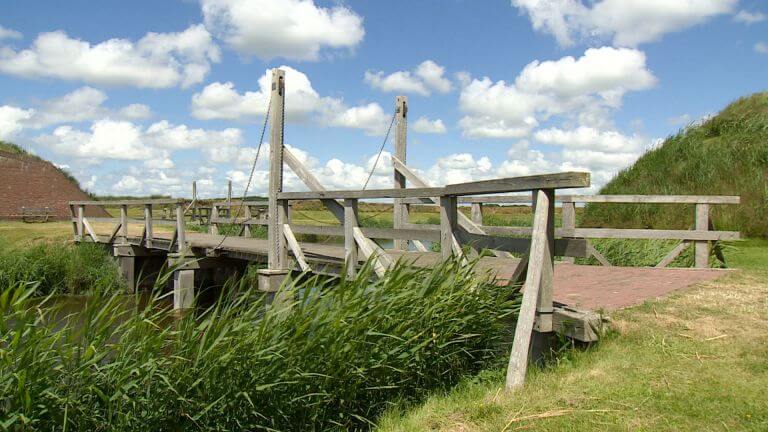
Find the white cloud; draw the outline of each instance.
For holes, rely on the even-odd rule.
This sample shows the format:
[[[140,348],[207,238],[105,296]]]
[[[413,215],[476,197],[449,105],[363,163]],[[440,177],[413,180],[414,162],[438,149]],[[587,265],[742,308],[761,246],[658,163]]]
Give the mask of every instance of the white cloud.
[[[366,71],[364,79],[371,87],[387,92],[413,93],[425,96],[429,96],[433,90],[442,93],[446,93],[452,91],[452,84],[445,76],[445,68],[430,60],[426,60],[416,67],[415,71],[397,71],[387,75],[382,71],[375,72],[371,71]]]
[[[146,105],[142,104],[131,104],[121,108],[118,112],[118,116],[122,118],[133,120],[138,120],[150,118],[152,115],[150,108]]]
[[[667,120],[670,125],[677,126],[686,126],[691,123],[691,117],[688,113],[668,118]]]
[[[5,39],[20,39],[22,38],[22,34],[20,32],[10,29],[4,27],[0,25],[0,40]]]
[[[34,116],[34,110],[26,110],[10,106],[0,106],[0,139],[4,140],[10,138],[20,132],[24,127],[24,123]]]
[[[143,140],[154,147],[171,149],[173,150],[208,147],[218,149],[225,147],[238,146],[242,141],[242,130],[234,128],[229,128],[219,131],[215,130],[195,129],[191,129],[184,125],[179,125],[175,126],[164,120],[153,124],[148,127],[144,134]]]
[[[764,13],[758,11],[750,12],[745,10],[741,10],[733,16],[734,21],[744,23],[749,25],[764,21],[768,18]]]
[[[644,53],[634,49],[605,47],[586,50],[583,56],[576,58],[568,56],[555,61],[532,62],[525,67],[512,83],[501,81],[493,82],[489,77],[469,80],[462,89],[459,100],[461,110],[466,114],[458,123],[469,137],[517,138],[528,135],[538,124],[554,115],[568,115],[576,118],[583,124],[606,126],[609,122],[605,119],[609,110],[618,108],[625,93],[649,88],[655,85],[656,79],[646,67]]]
[[[760,41],[756,43],[755,44],[753,48],[755,52],[762,54],[768,54],[768,44],[764,42]]]
[[[142,187],[142,183],[137,179],[133,176],[128,175],[124,176],[114,185],[113,189],[117,191],[128,192],[133,192]]]
[[[446,131],[446,127],[441,119],[430,120],[426,117],[422,116],[415,121],[412,127],[414,132],[420,133],[431,134],[444,134]]]
[[[647,140],[637,135],[630,136],[626,136],[616,131],[610,130],[599,130],[591,127],[581,126],[572,130],[566,130],[555,128],[540,130],[534,134],[534,138],[539,142],[545,144],[561,146],[570,149],[585,149],[609,152],[625,152],[636,151],[647,145]]]
[[[322,48],[340,49],[356,47],[364,37],[363,19],[347,7],[339,6],[328,8],[316,6],[313,0],[285,0],[277,2],[270,0],[201,0],[202,10],[206,26],[240,53],[268,59],[279,57],[298,60],[318,60]]]
[[[93,45],[88,42],[72,38],[62,31],[40,33],[29,49],[16,51],[8,47],[0,47],[0,72],[27,78],[53,78],[80,81],[102,85],[117,85],[147,88],[166,88],[180,85],[186,87],[203,81],[210,69],[210,63],[219,61],[220,54],[209,33],[202,25],[194,25],[183,31],[176,33],[149,33],[136,42],[125,39],[112,39]]]
[[[658,40],[668,33],[679,31],[704,22],[715,16],[732,12],[738,0],[599,0],[585,3],[581,0],[512,0],[512,4],[528,15],[535,30],[552,34],[561,46],[569,46],[582,39],[612,40],[615,46],[633,46]]]
[[[288,66],[280,66],[285,71],[286,91],[286,121],[306,121],[312,119],[331,126],[360,129],[369,134],[383,134],[391,120],[378,103],[371,103],[350,107],[346,105],[342,99],[320,96],[314,88],[306,74]],[[266,70],[259,80],[259,90],[238,93],[232,82],[224,83],[216,82],[208,85],[201,92],[193,94],[191,108],[192,114],[195,118],[207,120],[214,119],[247,119],[265,115],[271,91],[271,70]]]

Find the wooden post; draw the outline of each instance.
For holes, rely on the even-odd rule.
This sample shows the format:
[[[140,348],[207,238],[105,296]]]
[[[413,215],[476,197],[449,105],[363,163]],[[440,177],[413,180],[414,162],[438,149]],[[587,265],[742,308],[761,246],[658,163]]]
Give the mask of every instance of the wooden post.
[[[471,221],[477,225],[483,225],[483,207],[482,203],[471,203]]]
[[[710,246],[708,241],[695,241],[695,268],[708,268],[709,264]],[[696,204],[696,212],[695,229],[698,231],[709,231],[709,204],[700,204]]]
[[[398,96],[396,99],[396,117],[395,156],[405,164],[406,160],[407,130],[407,111],[408,109],[406,96]],[[402,199],[396,198],[394,202],[393,228],[398,229],[402,228],[408,221],[408,206],[402,202]],[[394,179],[394,188],[399,189],[406,188],[406,178],[400,171],[395,168],[393,163]],[[394,239],[394,250],[408,250],[408,240],[402,239]]]
[[[356,268],[358,260],[358,248],[354,236],[354,228],[358,226],[358,200],[354,199],[344,199],[344,230],[345,252],[345,263],[348,278],[354,278],[356,275]]]
[[[197,192],[196,181],[192,181],[192,198],[191,219],[192,221],[196,220],[200,218],[200,216],[199,212],[196,212],[197,204]]]
[[[214,235],[218,235],[219,233],[218,227],[219,209],[216,204],[212,204],[211,211],[209,217],[209,233]]]
[[[541,280],[539,287],[538,298],[536,312],[536,320],[534,324],[534,331],[539,334],[534,334],[534,343],[533,350],[531,350],[532,360],[536,361],[540,360],[542,354],[548,351],[549,345],[546,340],[552,333],[553,293],[554,254],[555,232],[555,222],[554,217],[555,193],[553,189],[543,190],[547,198],[547,222],[545,230],[546,238],[545,249],[543,254]],[[534,215],[538,199],[532,202],[534,209]],[[534,191],[534,196],[536,196],[538,191]]]
[[[78,241],[82,241],[84,234],[84,222],[83,224],[84,216],[84,205],[79,205],[78,207],[77,222],[77,239]]]
[[[121,234],[121,242],[126,245],[128,242],[127,237],[128,239],[128,215],[127,217],[128,205],[120,205],[120,212]]]
[[[230,180],[228,180],[227,191],[227,201],[230,205],[232,201],[232,181]]]
[[[549,198],[545,192],[540,190],[536,194],[536,209],[534,216],[530,251],[526,276],[522,291],[523,295],[522,302],[518,316],[506,377],[506,389],[513,389],[523,386],[527,369],[532,333],[535,319],[544,261],[547,253],[548,236],[546,230],[548,224],[549,206]]]
[[[152,209],[152,204],[145,204],[144,209],[145,229],[145,243],[146,247],[150,248],[152,247],[153,233],[152,216],[153,218]]]
[[[286,268],[285,258],[285,239],[281,229],[286,217],[281,217],[282,207],[277,199],[277,194],[282,192],[283,180],[284,113],[285,91],[285,75],[282,69],[272,69],[272,82],[270,116],[270,145],[268,205],[268,269],[273,270],[282,270]]]
[[[178,203],[176,206],[176,225],[177,235],[178,249],[178,253],[183,256],[186,250],[185,220],[184,215],[184,210],[183,203]]]
[[[576,222],[575,203],[573,202],[562,202],[562,207],[561,211],[562,219],[562,229],[575,229]],[[575,263],[575,258],[571,257],[564,257],[563,260],[564,262]]]
[[[251,237],[252,235],[250,224],[249,224],[251,220],[252,216],[251,208],[243,202],[240,204],[243,208],[243,235],[246,237]]]
[[[455,232],[457,227],[457,200],[456,196],[440,196],[441,240],[441,252],[443,260],[451,257],[456,246]]]

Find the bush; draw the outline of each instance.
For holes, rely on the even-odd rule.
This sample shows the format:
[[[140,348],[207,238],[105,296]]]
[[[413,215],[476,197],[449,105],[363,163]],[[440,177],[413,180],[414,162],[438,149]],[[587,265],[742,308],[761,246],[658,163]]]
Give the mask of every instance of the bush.
[[[117,291],[125,286],[115,261],[102,246],[86,243],[77,246],[58,243],[39,243],[24,249],[16,249],[4,247],[0,250],[0,292],[18,284],[35,283],[35,296],[41,296],[51,294],[79,294],[96,291]]]

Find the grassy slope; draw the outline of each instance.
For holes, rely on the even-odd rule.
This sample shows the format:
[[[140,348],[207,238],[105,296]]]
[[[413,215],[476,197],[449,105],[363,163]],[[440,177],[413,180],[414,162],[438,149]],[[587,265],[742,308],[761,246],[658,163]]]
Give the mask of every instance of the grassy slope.
[[[719,280],[697,286],[668,298],[614,313],[613,317],[618,331],[587,352],[570,352],[550,369],[532,371],[523,390],[514,394],[502,392],[503,370],[488,371],[466,382],[447,394],[435,395],[423,405],[404,411],[392,410],[380,420],[380,431],[459,430],[463,431],[556,430],[600,431],[609,430],[768,430],[768,401],[763,396],[768,378],[768,240],[751,240],[740,243],[731,253],[732,262],[743,270],[725,276]]]
[[[620,173],[599,192],[605,194],[708,194],[741,195],[743,204],[739,206],[713,206],[713,220],[717,229],[739,230],[748,236],[768,237],[768,224],[764,223],[768,215],[768,91],[743,98],[725,108],[722,112],[698,126],[692,126],[669,138],[659,147],[648,152],[630,167]],[[599,204],[588,207],[582,222],[585,226],[689,228],[693,222],[693,206],[681,212],[680,206],[646,205],[639,206]]]

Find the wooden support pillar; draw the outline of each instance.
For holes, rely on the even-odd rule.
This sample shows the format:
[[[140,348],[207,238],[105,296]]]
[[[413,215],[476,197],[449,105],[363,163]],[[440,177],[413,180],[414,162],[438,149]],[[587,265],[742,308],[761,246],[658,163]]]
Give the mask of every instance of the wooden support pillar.
[[[708,268],[709,266],[710,245],[708,241],[695,241],[695,268]],[[695,229],[698,231],[709,231],[709,204],[700,204],[696,204],[696,212]]]
[[[554,343],[553,322],[553,287],[554,265],[555,221],[554,217],[555,203],[554,190],[541,190],[547,199],[547,221],[545,229],[546,238],[541,263],[541,278],[538,291],[536,311],[529,355],[529,362],[541,364],[552,348]],[[533,203],[534,213],[538,203],[537,195],[539,191],[534,191],[534,199]]]
[[[77,221],[77,236],[76,236],[78,241],[82,241],[84,234],[84,208],[83,204],[78,206]]]
[[[407,113],[408,109],[406,96],[398,96],[396,99],[396,124],[395,147],[395,155],[404,165],[406,162],[407,128]],[[408,206],[402,202],[403,200],[395,197],[393,209],[394,213],[393,218],[393,225],[395,229],[402,228],[408,221]],[[394,188],[398,189],[402,189],[406,188],[406,178],[400,171],[395,168],[393,163],[394,177]],[[408,250],[408,240],[402,239],[394,239],[394,250]]]
[[[144,206],[144,221],[145,225],[144,229],[145,237],[145,244],[147,248],[151,248],[153,240],[153,229],[152,220],[153,216],[151,203]]]
[[[176,228],[177,234],[178,250],[179,254],[185,254],[187,249],[185,228],[184,208],[182,203],[176,204]]]
[[[457,198],[454,196],[440,196],[441,242],[441,253],[443,259],[449,259],[453,254],[458,245],[455,235],[458,224],[457,221]]]
[[[527,272],[522,291],[523,295],[522,302],[518,316],[506,377],[506,389],[518,388],[524,384],[530,353],[531,341],[539,303],[539,296],[544,266],[548,252],[548,236],[547,232],[549,211],[550,204],[548,194],[541,190],[536,192],[536,207],[534,214],[532,233]]]
[[[128,209],[127,205],[120,205],[120,214],[121,232],[120,236],[122,244],[127,244],[128,232]]]
[[[193,221],[199,219],[200,219],[200,214],[196,211],[197,209],[197,186],[196,181],[192,181],[192,195],[191,220]]]
[[[561,211],[562,221],[562,227],[564,230],[571,229],[575,229],[576,223],[575,202],[563,202]],[[563,262],[574,263],[576,258],[570,257],[563,257]]]
[[[212,204],[211,211],[209,215],[209,233],[215,235],[219,235],[218,222],[216,221],[219,217],[219,208],[216,204]]]
[[[121,272],[126,282],[126,293],[136,293],[136,256],[118,256],[117,258]]]
[[[268,269],[259,271],[259,289],[268,292],[274,292],[278,290],[288,272],[286,241],[283,231],[283,225],[287,219],[287,201],[279,202],[276,195],[282,191],[283,185],[284,130],[285,74],[282,69],[272,69],[272,78],[270,116],[269,122],[270,126],[269,178],[268,195]]]
[[[477,225],[483,225],[483,203],[471,203],[471,221]]]
[[[358,260],[358,248],[354,236],[354,228],[358,226],[358,200],[354,199],[344,199],[344,230],[345,252],[345,261],[347,276],[353,279],[356,275],[356,268]]]
[[[174,289],[173,293],[174,309],[177,310],[189,309],[194,305],[195,291],[195,270],[176,270],[173,275]]]

